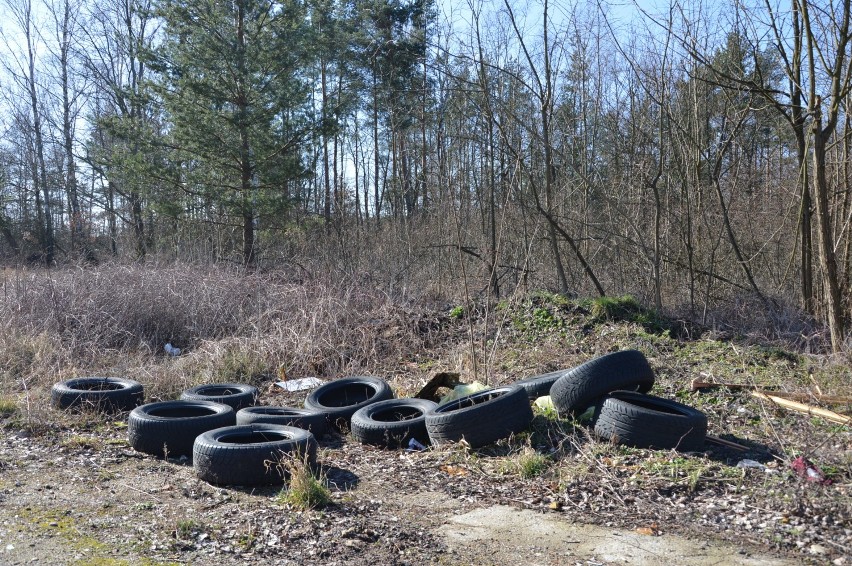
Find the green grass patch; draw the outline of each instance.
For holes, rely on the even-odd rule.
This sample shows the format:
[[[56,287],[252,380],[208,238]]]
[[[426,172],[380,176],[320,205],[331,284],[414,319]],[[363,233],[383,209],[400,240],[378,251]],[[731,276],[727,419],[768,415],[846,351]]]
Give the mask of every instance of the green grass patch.
[[[288,486],[278,494],[278,499],[281,503],[288,504],[298,509],[305,510],[323,508],[331,502],[331,493],[325,484],[324,478],[315,476],[307,463],[300,461],[294,461],[289,466],[289,479]]]
[[[552,464],[552,460],[550,457],[540,453],[531,448],[527,447],[521,452],[509,457],[501,463],[498,469],[501,473],[508,475],[516,475],[523,479],[531,479],[539,476],[546,472]]]
[[[182,519],[177,522],[174,531],[175,537],[180,540],[187,540],[192,538],[202,531],[202,526],[194,520],[190,519]]]

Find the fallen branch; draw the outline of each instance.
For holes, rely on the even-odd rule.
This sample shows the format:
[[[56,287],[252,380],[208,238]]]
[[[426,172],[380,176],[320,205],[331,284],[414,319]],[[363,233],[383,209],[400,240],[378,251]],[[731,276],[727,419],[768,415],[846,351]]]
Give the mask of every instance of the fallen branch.
[[[741,451],[747,451],[752,450],[748,447],[728,440],[708,435],[706,437],[706,441],[724,446],[735,449]]]
[[[753,385],[729,383],[721,383],[704,381],[699,378],[697,378],[692,381],[691,387],[692,391],[703,389],[722,387],[735,390],[747,390],[760,392],[767,395],[799,401],[805,401],[814,400],[825,403],[834,404],[852,404],[852,397],[848,396],[837,396],[795,392],[789,392],[777,391],[763,388]]]
[[[845,425],[852,424],[852,417],[846,416],[832,411],[811,406],[788,399],[783,398],[773,394],[769,394],[759,391],[752,391],[751,393],[754,397],[770,401],[781,407],[798,412],[821,417],[832,422]]]

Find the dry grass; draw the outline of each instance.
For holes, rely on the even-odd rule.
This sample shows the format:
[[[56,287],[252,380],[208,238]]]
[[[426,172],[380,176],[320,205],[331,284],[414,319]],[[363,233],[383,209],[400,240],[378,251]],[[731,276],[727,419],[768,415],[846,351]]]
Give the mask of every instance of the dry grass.
[[[435,337],[435,323],[418,310],[397,303],[384,294],[350,284],[293,283],[263,274],[252,275],[209,267],[185,266],[155,267],[107,265],[96,268],[5,272],[0,299],[0,391],[43,393],[54,382],[84,374],[119,375],[142,381],[148,397],[168,398],[189,385],[212,381],[240,381],[258,383],[278,375],[282,367],[290,376],[311,375],[331,377],[346,373],[369,372],[415,358]],[[162,349],[168,341],[185,351],[179,358],[168,358]]]

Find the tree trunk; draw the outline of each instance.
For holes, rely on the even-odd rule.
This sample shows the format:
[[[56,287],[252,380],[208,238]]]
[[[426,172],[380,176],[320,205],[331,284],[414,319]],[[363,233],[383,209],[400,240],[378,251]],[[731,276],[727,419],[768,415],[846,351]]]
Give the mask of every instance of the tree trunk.
[[[826,175],[826,149],[827,137],[822,127],[818,112],[813,123],[813,176],[815,195],[815,206],[819,252],[819,262],[824,289],[824,296],[827,320],[831,337],[832,349],[836,352],[841,350],[845,337],[845,323],[832,232],[831,219],[829,210],[830,192]]]
[[[36,184],[33,190],[42,192],[41,205],[43,212],[39,210],[43,222],[39,228],[41,252],[42,259],[48,267],[54,263],[55,245],[50,191],[48,186],[42,134],[41,113],[35,76],[35,49],[33,43],[33,33],[31,15],[32,3],[28,0],[23,7],[24,12],[22,20],[22,26],[25,36],[28,54],[28,70],[27,85],[29,97],[34,139],[35,165],[36,169],[33,173],[33,180]]]
[[[66,190],[70,208],[70,224],[71,248],[79,258],[87,261],[91,259],[91,251],[85,243],[83,232],[83,222],[78,195],[78,190],[73,143],[74,121],[75,117],[72,107],[69,79],[69,59],[71,39],[71,6],[69,0],[64,0],[60,28],[60,64],[63,117],[63,146],[66,170],[65,179]]]

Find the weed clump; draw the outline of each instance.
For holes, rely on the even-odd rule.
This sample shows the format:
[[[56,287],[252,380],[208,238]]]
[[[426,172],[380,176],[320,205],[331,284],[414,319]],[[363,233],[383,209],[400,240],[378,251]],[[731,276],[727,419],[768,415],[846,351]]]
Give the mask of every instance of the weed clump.
[[[288,464],[289,478],[288,487],[281,491],[278,497],[281,502],[302,510],[323,508],[331,502],[331,492],[326,486],[323,476],[318,477],[314,475],[308,463],[300,460],[294,460]]]
[[[531,479],[540,476],[550,467],[552,462],[551,458],[528,447],[521,452],[508,459],[501,468],[504,473],[516,475],[523,479]]]

